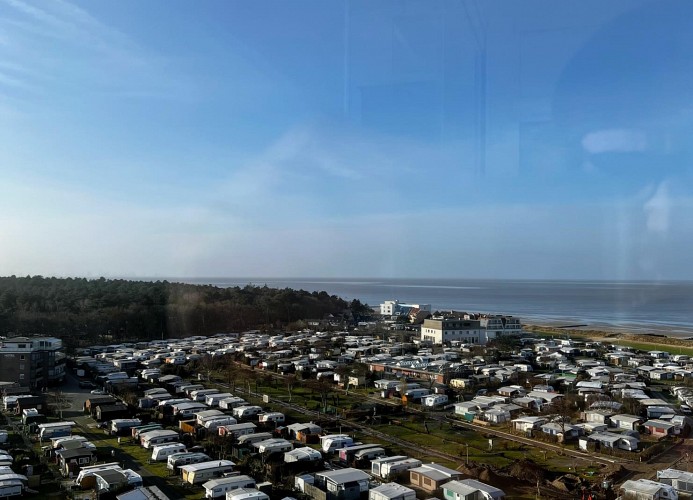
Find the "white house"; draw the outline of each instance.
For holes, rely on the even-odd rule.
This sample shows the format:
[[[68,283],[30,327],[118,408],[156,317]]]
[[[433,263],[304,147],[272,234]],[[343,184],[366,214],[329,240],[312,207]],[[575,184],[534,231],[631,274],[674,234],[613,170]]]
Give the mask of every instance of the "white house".
[[[513,429],[517,431],[526,432],[530,432],[533,430],[539,429],[541,425],[546,422],[546,418],[529,416],[527,417],[523,417],[512,420]]]

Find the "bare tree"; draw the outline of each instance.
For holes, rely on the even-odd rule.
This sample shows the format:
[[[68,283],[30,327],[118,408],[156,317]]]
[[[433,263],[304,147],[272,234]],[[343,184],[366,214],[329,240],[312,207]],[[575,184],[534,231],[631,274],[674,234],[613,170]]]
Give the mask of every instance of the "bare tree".
[[[329,395],[333,392],[334,388],[330,383],[323,379],[319,380],[310,380],[307,384],[311,389],[318,393],[321,399],[321,404],[324,412],[327,412],[327,407],[328,399]]]
[[[58,412],[61,419],[63,418],[63,410],[71,407],[71,399],[61,390],[56,390],[48,394],[49,396],[50,404],[56,408],[54,409]]]
[[[288,403],[292,402],[293,395],[293,391],[299,382],[296,376],[292,374],[290,374],[285,377],[285,381],[289,397]]]

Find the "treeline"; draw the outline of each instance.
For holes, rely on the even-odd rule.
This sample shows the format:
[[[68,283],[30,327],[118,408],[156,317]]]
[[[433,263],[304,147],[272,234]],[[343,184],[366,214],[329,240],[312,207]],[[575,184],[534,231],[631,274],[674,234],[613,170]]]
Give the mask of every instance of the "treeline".
[[[357,300],[348,303],[339,297],[322,292],[311,292],[253,286],[222,288],[209,285],[194,285],[164,281],[150,282],[124,280],[71,278],[21,277],[0,277],[0,334],[46,334],[64,338],[97,339],[107,336],[115,340],[172,338],[260,328],[280,328],[288,324],[308,319],[322,319],[329,315],[348,321],[355,315],[368,314],[369,308]]]

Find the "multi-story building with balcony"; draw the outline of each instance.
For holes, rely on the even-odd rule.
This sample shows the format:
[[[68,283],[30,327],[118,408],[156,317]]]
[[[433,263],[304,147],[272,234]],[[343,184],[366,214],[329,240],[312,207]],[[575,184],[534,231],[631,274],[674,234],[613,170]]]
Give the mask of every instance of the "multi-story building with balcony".
[[[512,316],[458,313],[448,316],[435,316],[429,319],[425,319],[421,327],[421,341],[437,344],[442,344],[454,342],[460,342],[468,344],[484,344],[501,336],[521,333],[520,319]]]
[[[0,381],[11,382],[16,382],[23,386],[33,389],[41,389],[45,387],[59,384],[64,381],[65,373],[64,358],[61,353],[62,345],[62,339],[50,337],[14,337],[0,340]]]

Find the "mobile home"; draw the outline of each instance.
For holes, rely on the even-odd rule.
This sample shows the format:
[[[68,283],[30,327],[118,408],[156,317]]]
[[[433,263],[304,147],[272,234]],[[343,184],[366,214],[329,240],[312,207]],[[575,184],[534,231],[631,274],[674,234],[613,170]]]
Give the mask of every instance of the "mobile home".
[[[409,457],[405,456],[398,456],[383,457],[378,459],[372,460],[371,465],[371,474],[377,477],[383,478],[385,476],[381,473],[382,471],[382,467],[387,463],[400,461]]]
[[[113,463],[108,463],[90,466],[82,467],[75,480],[75,485],[80,486],[85,489],[92,487],[97,483],[93,473],[111,470],[122,471],[121,465],[117,462],[111,462]]]
[[[226,416],[222,411],[215,409],[207,409],[209,410],[204,410],[196,413],[195,415],[196,423],[199,425],[204,426],[205,422],[212,419],[221,417]]]
[[[149,389],[144,391],[143,393],[144,397],[150,397],[158,394],[162,394],[170,396],[170,395],[166,389],[162,388],[152,388],[154,389]]]
[[[330,435],[320,436],[322,450],[326,453],[331,453],[340,448],[351,446],[354,444],[353,440],[350,436],[341,434],[334,434]]]
[[[204,402],[211,407],[215,407],[219,406],[219,402],[222,400],[234,396],[229,393],[215,393],[207,395]]]
[[[234,463],[228,460],[215,460],[180,466],[183,482],[191,484],[201,484],[212,479],[218,478],[228,473],[233,472]]]
[[[207,420],[204,424],[204,428],[209,432],[215,433],[220,426],[227,425],[234,425],[238,423],[236,418],[229,416],[218,417],[213,419]]]
[[[142,446],[147,449],[151,448],[157,445],[168,443],[177,442],[179,439],[179,433],[175,431],[162,429],[160,430],[154,430],[146,432],[140,435],[140,441]]]
[[[374,448],[364,449],[356,452],[354,455],[354,461],[358,463],[358,462],[371,461],[375,459],[381,458],[386,456],[384,448],[380,447],[376,447]]]
[[[202,402],[205,400],[208,395],[219,393],[220,391],[216,389],[199,389],[191,392],[189,396],[193,401]]]
[[[159,424],[147,424],[149,425],[144,425],[131,428],[131,436],[139,441],[140,435],[146,432],[157,430],[161,430],[163,427]]]
[[[252,446],[256,448],[259,453],[268,455],[274,453],[284,453],[292,450],[293,448],[292,443],[284,439],[278,438],[272,438],[265,440],[254,443]]]
[[[233,414],[235,418],[242,419],[249,419],[263,412],[263,408],[259,406],[242,406],[233,409]]]
[[[237,438],[249,434],[253,434],[256,428],[255,424],[251,423],[242,423],[238,424],[221,426],[218,429],[218,434],[221,436],[233,436]]]
[[[0,498],[9,498],[17,496],[21,497],[23,494],[24,486],[22,481],[18,479],[4,479],[0,478]]]
[[[434,395],[429,395],[422,398],[422,404],[427,407],[435,407],[444,405],[448,403],[448,396],[444,394],[432,394]]]
[[[88,442],[88,439],[86,437],[78,435],[69,435],[71,436],[66,436],[51,438],[51,448],[56,449],[63,447],[66,443],[75,442]]]
[[[238,437],[238,443],[241,445],[249,445],[273,438],[272,434],[268,432],[262,432],[256,433],[248,434]]]
[[[158,406],[162,407],[163,408],[172,407],[177,404],[183,403],[187,403],[191,402],[190,399],[186,398],[173,398],[169,399],[166,399],[162,401],[159,402]]]
[[[269,500],[269,496],[264,492],[254,488],[239,488],[226,493],[226,500]]]
[[[40,424],[38,425],[39,433],[39,440],[49,439],[53,437],[70,436],[72,427],[76,425],[73,421],[64,421],[62,422]]]
[[[377,444],[361,444],[341,448],[337,451],[339,458],[340,462],[347,464],[351,463],[355,456],[357,452],[374,448],[378,448],[380,446]]]
[[[186,385],[180,386],[176,390],[182,392],[189,396],[190,396],[193,391],[201,390],[204,389],[204,386],[200,384],[190,384]]]
[[[182,418],[191,417],[198,413],[209,408],[204,403],[196,402],[189,402],[187,403],[180,403],[173,406],[173,413],[178,416]]]
[[[167,461],[169,456],[176,453],[182,453],[187,452],[186,446],[181,443],[169,443],[167,444],[154,446],[152,449],[151,460],[156,461]]]
[[[407,401],[413,402],[415,403],[421,401],[422,398],[430,394],[432,392],[428,389],[422,388],[411,389],[407,390],[404,394],[406,397]]]
[[[208,481],[202,485],[205,490],[205,498],[225,498],[227,490],[229,491],[240,488],[255,488],[256,484],[255,480],[249,476],[245,475],[239,475],[237,476],[225,477]]]
[[[280,412],[269,412],[267,413],[263,413],[259,414],[259,422],[261,423],[276,424],[274,425],[285,423],[285,415]]]
[[[381,477],[386,478],[395,476],[401,473],[414,468],[419,467],[423,464],[420,460],[412,458],[407,458],[402,460],[394,462],[390,462],[386,463],[381,466]]]
[[[211,458],[207,454],[199,452],[185,452],[181,453],[170,454],[167,460],[167,469],[177,472],[180,466],[211,461]]]
[[[331,382],[334,381],[334,377],[335,373],[332,371],[324,371],[322,372],[318,372],[316,376],[317,381],[318,380],[327,380]]]
[[[110,430],[111,435],[120,435],[131,434],[131,429],[134,427],[141,426],[143,422],[139,419],[115,419],[111,421]]]
[[[229,397],[219,401],[219,408],[226,410],[233,409],[240,406],[246,406],[248,405],[247,401],[242,398],[238,397]]]

